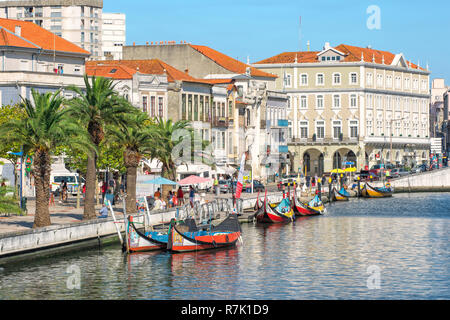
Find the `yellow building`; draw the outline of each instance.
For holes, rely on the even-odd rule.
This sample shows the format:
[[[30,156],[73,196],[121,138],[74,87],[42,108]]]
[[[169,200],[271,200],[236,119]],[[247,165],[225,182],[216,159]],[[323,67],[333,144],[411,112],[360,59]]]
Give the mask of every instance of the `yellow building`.
[[[429,135],[429,71],[406,60],[403,54],[394,54],[390,52],[352,46],[343,44],[332,48],[327,42],[322,51],[286,52],[253,64],[257,69],[277,75],[277,80],[269,84],[269,90],[280,90],[287,93],[290,102],[288,108],[290,160],[294,171],[301,170],[310,174],[320,174],[345,165],[350,161],[359,169],[382,162],[411,165],[428,161],[430,144]]]

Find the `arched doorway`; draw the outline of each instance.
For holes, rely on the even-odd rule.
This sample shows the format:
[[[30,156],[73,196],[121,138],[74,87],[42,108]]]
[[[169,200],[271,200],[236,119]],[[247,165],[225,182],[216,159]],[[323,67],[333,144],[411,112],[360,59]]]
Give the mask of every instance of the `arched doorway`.
[[[353,165],[350,166],[357,168],[357,158],[355,153],[351,150],[347,153],[347,162],[353,162]]]
[[[340,153],[337,151],[336,151],[333,156],[333,169],[341,168],[342,164],[342,159]]]
[[[322,176],[324,172],[324,155],[322,153],[319,155],[318,162],[318,172],[319,176]]]
[[[303,156],[303,169],[302,173],[305,174],[305,171],[307,175],[309,171],[310,173],[311,171],[311,158],[309,153],[307,152],[305,152]]]

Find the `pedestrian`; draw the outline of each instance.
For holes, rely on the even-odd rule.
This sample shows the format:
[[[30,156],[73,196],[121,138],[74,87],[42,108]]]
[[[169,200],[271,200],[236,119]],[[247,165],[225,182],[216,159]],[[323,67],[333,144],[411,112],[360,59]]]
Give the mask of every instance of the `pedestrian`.
[[[184,195],[183,191],[181,187],[179,187],[177,193],[178,204],[180,205],[184,204]]]
[[[156,192],[155,191],[154,196],[155,200],[157,197],[160,198],[161,198],[161,194],[160,189],[159,187]]]
[[[312,176],[311,183],[312,187],[314,188],[316,184],[316,176],[314,176],[313,178]]]
[[[216,195],[219,195],[219,182],[217,178],[217,176],[216,174],[214,181],[214,191]]]
[[[190,187],[189,196],[191,207],[194,207],[194,203],[195,191],[193,187],[192,188],[192,184]]]
[[[104,204],[103,202],[102,207],[99,211],[100,215],[98,218],[107,218],[108,216],[108,209],[105,203]]]
[[[102,193],[102,202],[104,202],[105,197],[107,189],[107,186],[106,182],[102,181],[101,191]]]
[[[172,191],[169,191],[168,198],[168,204],[169,208],[170,208],[174,206],[173,199],[173,195]]]
[[[52,186],[50,182],[49,187],[49,206],[53,206],[55,205],[54,194],[52,190]],[[4,182],[2,182],[2,187],[4,187]]]

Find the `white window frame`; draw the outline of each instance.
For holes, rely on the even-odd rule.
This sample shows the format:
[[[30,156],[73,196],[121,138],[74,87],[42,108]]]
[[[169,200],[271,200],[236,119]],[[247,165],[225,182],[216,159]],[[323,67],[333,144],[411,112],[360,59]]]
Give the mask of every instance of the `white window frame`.
[[[320,94],[316,95],[316,109],[323,110],[324,108],[324,102],[325,98],[323,94]],[[318,101],[319,103],[319,97],[321,97],[321,100],[320,98],[322,105],[320,108]]]
[[[299,123],[299,135],[298,133],[299,138],[304,140],[308,138],[309,132],[309,121],[304,120],[300,120]],[[306,127],[306,137],[302,137],[302,128],[305,129]]]
[[[341,109],[342,107],[342,102],[341,95],[339,94],[333,94],[332,97],[332,108],[335,109]],[[335,98],[338,97],[338,100],[339,104],[340,105],[336,106],[336,102]]]
[[[352,85],[357,85],[358,83],[358,74],[355,72],[351,72],[349,75],[349,84]],[[355,77],[355,81],[353,81],[353,76]]]
[[[366,75],[366,80],[367,78],[366,84],[369,86],[373,86],[373,74],[369,72]]]
[[[348,137],[351,139],[357,139],[359,134],[359,120],[357,119],[349,119],[348,124]],[[352,127],[356,127],[356,135],[354,138],[352,135]],[[353,121],[353,126],[352,124]]]
[[[342,77],[341,73],[337,72],[336,72],[332,74],[332,85],[341,85],[342,83]],[[336,80],[336,76],[338,76],[339,81],[337,83]]]
[[[309,79],[308,74],[304,73],[303,73],[301,74],[300,75],[300,86],[308,86]],[[303,83],[303,80],[305,76],[306,78],[306,83]]]
[[[325,84],[325,77],[324,73],[317,73],[316,76],[316,86],[324,86]],[[322,76],[322,83],[319,83],[319,76]]]
[[[300,98],[300,102],[299,100],[300,104],[299,109],[304,109],[302,110],[308,109],[308,96],[305,95],[301,95]]]
[[[332,129],[333,139],[338,141],[340,133],[341,134],[343,134],[342,125],[342,121],[340,120],[332,120]],[[339,128],[339,134],[336,138],[335,133],[335,128]]]
[[[325,121],[323,120],[316,120],[315,123],[315,129],[316,139],[318,140],[322,140],[324,139],[326,134],[326,130]],[[323,128],[323,137],[319,137],[318,132],[318,127]],[[319,126],[319,125],[317,124],[321,123],[324,124]]]
[[[285,87],[291,88],[292,86],[292,75],[288,73],[286,73],[285,76],[284,83]]]
[[[349,108],[357,108],[358,104],[358,95],[354,93],[353,93],[349,95]],[[353,100],[355,101],[354,105],[352,104]]]

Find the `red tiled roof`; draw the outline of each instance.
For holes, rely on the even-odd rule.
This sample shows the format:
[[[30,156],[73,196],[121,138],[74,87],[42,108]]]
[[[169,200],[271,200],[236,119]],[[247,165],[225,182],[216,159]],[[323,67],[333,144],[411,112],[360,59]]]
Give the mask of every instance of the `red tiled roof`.
[[[118,60],[96,61],[86,61],[86,73],[91,76],[95,70],[99,76],[109,77],[114,78],[109,73],[112,68],[116,66],[121,66],[126,68],[126,73],[128,73],[129,78],[132,78],[133,74],[137,72],[144,74],[154,74],[161,75],[166,74],[169,82],[180,81],[194,82],[197,83],[213,84],[214,79],[198,79],[193,77],[188,74],[177,69],[158,59],[151,59],[147,60]],[[124,75],[121,71],[119,74]],[[227,83],[230,81],[226,79]],[[103,67],[105,68],[98,68]]]
[[[238,74],[242,74],[246,73],[246,68],[250,66],[251,76],[261,77],[276,78],[278,76],[268,73],[264,72],[230,57],[222,53],[210,48],[206,46],[194,45],[190,44],[191,47],[210,59],[227,70]]]
[[[0,27],[1,31],[0,38],[0,45],[5,46],[9,46],[33,48],[41,48],[45,50],[54,50],[60,52],[68,52],[89,55],[89,52],[79,47],[71,42],[64,39],[39,26],[32,22],[0,18]],[[20,36],[15,34],[16,26],[21,27],[21,32]]]
[[[119,80],[132,79],[133,75],[138,71],[125,66],[127,65],[115,64],[109,64],[108,62],[96,64],[91,61],[86,61],[86,74],[89,76],[106,77]]]
[[[387,51],[383,51],[369,48],[365,48],[342,44],[333,48],[345,54],[346,54],[344,62],[360,62],[363,53],[364,62],[373,62],[373,58],[375,58],[375,63],[382,64],[384,57],[384,64],[390,65],[395,58],[395,54]],[[319,62],[317,57],[318,51],[307,51],[305,52],[286,52],[257,62],[254,64],[265,64],[288,63],[294,63],[297,56],[297,63],[312,63]],[[410,62],[411,68],[425,70]]]

